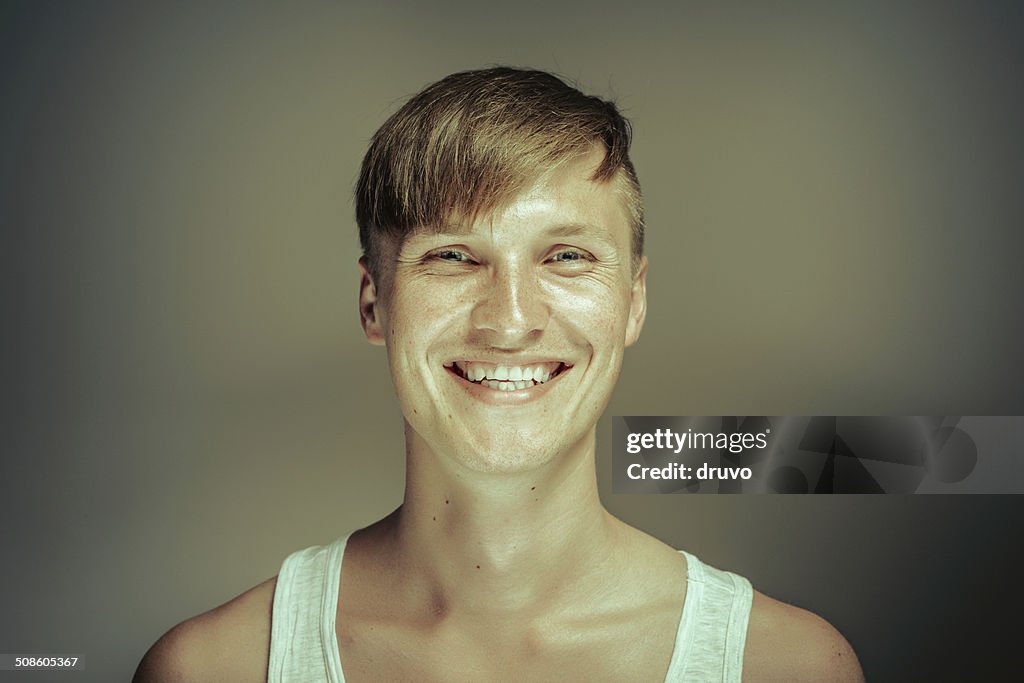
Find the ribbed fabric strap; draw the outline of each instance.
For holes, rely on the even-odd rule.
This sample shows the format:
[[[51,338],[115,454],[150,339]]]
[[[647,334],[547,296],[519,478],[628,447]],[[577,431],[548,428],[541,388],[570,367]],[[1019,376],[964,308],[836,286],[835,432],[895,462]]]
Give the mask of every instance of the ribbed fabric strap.
[[[268,683],[310,682],[344,683],[335,630],[341,564],[347,539],[346,535],[328,546],[316,546],[293,553],[284,562],[278,577],[273,604]]]
[[[693,555],[683,552],[688,564],[687,595],[677,635],[675,649],[666,678],[666,683],[691,683],[706,682],[740,683],[746,635],[753,595],[750,583],[743,577],[706,565]]]

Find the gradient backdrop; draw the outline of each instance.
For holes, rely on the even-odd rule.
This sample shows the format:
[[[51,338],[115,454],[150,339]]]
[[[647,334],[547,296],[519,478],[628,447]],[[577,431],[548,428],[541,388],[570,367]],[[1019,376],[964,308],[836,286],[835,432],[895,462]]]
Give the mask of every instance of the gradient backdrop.
[[[636,127],[634,157],[646,195],[650,265],[648,326],[628,359],[608,415],[1024,414],[1023,230],[1024,14],[1013,2],[847,3],[595,3],[570,6],[524,0],[516,3],[242,3],[4,3],[0,9],[0,280],[2,287],[0,539],[0,652],[79,653],[89,671],[49,680],[125,681],[148,646],[166,629],[274,574],[287,553],[366,525],[400,503],[403,475],[401,421],[381,350],[364,343],[357,321],[357,243],[350,192],[369,136],[407,96],[448,72],[500,63],[552,69],[620,102]],[[1024,499],[1005,497],[626,496],[610,494],[610,420],[600,424],[600,481],[609,510],[667,542],[751,578],[756,588],[827,616],[850,639],[872,681],[994,679],[1017,671],[1022,598],[1016,582]]]

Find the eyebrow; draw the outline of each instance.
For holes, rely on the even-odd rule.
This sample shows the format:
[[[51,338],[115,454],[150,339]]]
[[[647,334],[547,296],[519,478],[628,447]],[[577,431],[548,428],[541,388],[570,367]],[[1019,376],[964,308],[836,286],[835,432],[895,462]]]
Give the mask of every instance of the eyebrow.
[[[584,236],[598,241],[611,248],[616,248],[617,246],[614,240],[605,228],[592,223],[582,222],[570,222],[572,223],[556,224],[543,231],[543,235],[549,237],[569,237]]]
[[[552,236],[575,236],[590,233],[597,235],[602,235],[605,231],[598,226],[587,223],[569,223],[565,224],[557,224],[547,229],[544,234]]]

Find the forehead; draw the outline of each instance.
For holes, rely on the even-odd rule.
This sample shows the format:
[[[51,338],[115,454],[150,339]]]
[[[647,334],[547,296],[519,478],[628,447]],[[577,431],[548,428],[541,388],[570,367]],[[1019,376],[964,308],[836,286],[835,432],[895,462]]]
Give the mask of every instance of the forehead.
[[[487,234],[497,238],[510,239],[526,238],[538,234],[549,234],[568,237],[599,236],[624,246],[629,246],[629,215],[626,197],[622,189],[623,180],[619,176],[607,181],[594,181],[593,174],[603,157],[599,155],[588,155],[562,164],[538,177],[535,182],[508,202],[483,215],[472,217],[452,216],[441,225],[425,227],[414,232],[410,238],[441,234],[456,236]]]

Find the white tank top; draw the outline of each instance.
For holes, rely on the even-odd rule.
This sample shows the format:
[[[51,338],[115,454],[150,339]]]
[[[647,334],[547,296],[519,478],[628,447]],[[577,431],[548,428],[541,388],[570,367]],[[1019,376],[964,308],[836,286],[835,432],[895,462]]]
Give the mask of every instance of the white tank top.
[[[335,628],[342,560],[348,536],[344,536],[330,545],[312,547],[293,553],[284,561],[277,581],[273,604],[268,683],[344,683]],[[743,577],[705,565],[691,554],[681,551],[688,562],[687,592],[676,636],[674,650],[665,679],[666,683],[720,681],[730,683],[741,681],[743,654],[752,599],[752,585]]]

